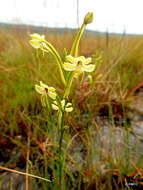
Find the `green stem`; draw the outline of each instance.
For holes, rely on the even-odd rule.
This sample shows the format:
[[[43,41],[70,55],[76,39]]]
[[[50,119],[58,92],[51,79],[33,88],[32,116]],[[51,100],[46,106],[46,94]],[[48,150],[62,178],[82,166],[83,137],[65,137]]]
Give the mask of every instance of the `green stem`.
[[[49,97],[47,95],[46,100],[46,102],[48,110],[48,116],[49,118],[47,119],[51,120],[51,105],[49,101]]]
[[[45,41],[45,42],[48,46],[48,48],[49,48],[51,53],[55,58],[57,62],[59,69],[62,81],[65,86],[66,84],[66,82],[65,77],[63,71],[63,66],[61,58],[59,54],[56,50],[49,42]]]
[[[73,82],[74,72],[71,72],[69,77],[65,91],[64,96],[62,96],[66,99],[67,99],[70,93],[72,82]]]
[[[72,46],[71,50],[70,55],[77,57],[78,55],[79,43],[80,41],[86,26],[86,25],[83,21],[83,23],[80,29],[77,34]]]
[[[60,132],[59,147],[59,180],[60,190],[62,190],[63,184],[63,162],[64,162],[62,149],[62,145],[64,133],[64,111],[60,111],[59,113],[60,117],[59,116],[60,120]]]

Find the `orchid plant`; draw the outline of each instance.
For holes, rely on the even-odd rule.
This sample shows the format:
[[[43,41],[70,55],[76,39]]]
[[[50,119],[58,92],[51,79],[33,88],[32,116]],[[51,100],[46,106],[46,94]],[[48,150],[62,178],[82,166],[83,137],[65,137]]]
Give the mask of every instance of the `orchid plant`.
[[[79,30],[72,45],[71,51],[68,56],[66,54],[64,61],[60,56],[60,55],[56,49],[47,41],[46,40],[44,35],[36,34],[37,33],[33,34],[30,35],[32,39],[28,42],[36,49],[38,49],[42,50],[43,54],[46,53],[51,53],[54,57],[57,63],[59,70],[62,82],[65,90],[61,98],[54,87],[51,87],[41,81],[40,80],[40,85],[36,84],[35,87],[36,92],[40,94],[41,98],[41,103],[43,107],[51,108],[54,110],[58,111],[58,115],[59,143],[59,181],[58,179],[59,185],[59,189],[63,189],[63,185],[64,165],[63,151],[62,148],[63,138],[65,130],[64,126],[65,126],[64,118],[65,116],[65,112],[69,113],[73,111],[74,107],[73,109],[72,103],[68,102],[68,98],[70,93],[71,87],[75,77],[77,77],[85,72],[93,72],[95,69],[95,63],[92,62],[92,58],[88,57],[88,58],[83,57],[85,56],[78,56],[79,43],[83,33],[87,24],[90,24],[93,20],[93,13],[90,12],[86,14],[86,15],[80,29]]]

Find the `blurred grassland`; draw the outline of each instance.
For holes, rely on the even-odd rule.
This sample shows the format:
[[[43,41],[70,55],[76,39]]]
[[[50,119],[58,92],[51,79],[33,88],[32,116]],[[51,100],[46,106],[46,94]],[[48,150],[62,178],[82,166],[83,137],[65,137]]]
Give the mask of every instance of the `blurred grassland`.
[[[103,58],[102,62],[97,64],[96,71],[92,74],[93,80],[93,85],[92,83],[93,90],[91,100],[94,105],[110,101],[111,100],[126,101],[143,79],[143,58],[142,54],[143,42],[143,36],[110,35],[104,34],[98,35],[90,35],[86,34],[82,39],[80,49],[80,55],[83,55],[87,57],[92,55],[93,57],[100,52]],[[33,98],[37,98],[34,89],[34,84],[41,80],[53,86],[57,85],[62,91],[62,86],[60,82],[57,67],[55,61],[52,56],[47,54],[43,57],[41,52],[37,52],[30,46],[28,42],[30,38],[27,33],[23,34],[15,30],[10,31],[2,30],[0,32],[0,83],[1,81],[0,92],[1,97],[0,102],[2,115],[6,110],[6,113],[11,108],[19,105],[28,106],[29,103],[33,104]],[[64,52],[63,49],[66,48],[68,52],[69,52],[74,35],[71,31],[66,31],[61,34],[56,31],[55,32],[45,33],[47,40],[54,45],[62,56]],[[99,101],[93,102],[95,98]],[[79,81],[76,81],[77,88]]]
[[[60,81],[59,74],[55,61],[51,55],[47,54],[43,57],[42,53],[37,51],[30,46],[28,42],[30,39],[29,35],[30,31],[24,33],[17,30],[7,30],[1,29],[0,32],[0,130],[1,132],[0,137],[6,137],[6,139],[0,141],[0,147],[8,146],[12,143],[20,148],[21,153],[26,161],[27,139],[28,134],[30,135],[31,141],[34,145],[31,152],[31,160],[35,158],[34,155],[37,155],[35,163],[41,160],[46,169],[46,155],[40,152],[39,149],[43,152],[42,140],[46,138],[49,130],[51,130],[50,137],[47,138],[54,140],[50,143],[54,144],[56,141],[55,132],[52,126],[56,125],[56,118],[51,121],[47,121],[45,110],[41,108],[40,100],[34,89],[34,85],[41,80],[51,86],[56,87],[59,93],[63,91],[63,87]],[[81,80],[81,77],[75,81],[70,98],[75,107],[74,112],[66,118],[67,125],[73,127],[72,133],[74,134],[82,128],[92,125],[92,121],[99,109],[113,101],[123,105],[127,105],[133,100],[135,91],[143,84],[143,36],[114,35],[104,34],[95,35],[86,33],[81,41],[80,48],[80,55],[83,55],[87,57],[92,55],[94,57],[100,53],[102,54],[102,61],[97,63],[95,72],[92,73],[93,81],[91,85],[88,83],[87,74],[84,75],[84,80]],[[58,31],[50,32],[44,32],[47,40],[55,46],[63,58],[65,47],[69,53],[75,34],[70,31],[66,30],[62,33],[58,33]],[[34,173],[41,175],[41,171],[36,163],[37,168],[36,168]],[[89,115],[86,119],[82,117],[83,113]],[[52,157],[53,155],[49,148],[48,154]],[[65,138],[71,138],[69,133]],[[42,173],[46,174],[48,176],[45,169]]]
[[[111,101],[115,101],[122,104],[127,104],[133,99],[134,92],[143,81],[143,58],[142,54],[143,44],[143,36],[116,35],[102,34],[95,35],[86,33],[83,37],[81,42],[79,54],[87,57],[92,55],[94,57],[100,53],[102,54],[102,61],[97,63],[95,72],[92,73],[93,81],[92,85],[89,85],[87,79],[87,73],[84,77],[83,83],[80,78],[76,80],[70,97],[76,108],[75,110],[80,116],[80,112],[84,111],[96,114],[103,105],[110,104]],[[15,130],[19,131],[17,115],[20,112],[26,114],[28,118],[31,115],[36,115],[37,111],[37,103],[40,110],[41,110],[39,97],[34,90],[34,85],[41,80],[48,84],[48,85],[56,87],[59,93],[63,91],[63,87],[60,81],[59,75],[56,63],[52,56],[49,54],[42,55],[42,52],[38,52],[30,46],[28,42],[30,38],[29,36],[30,31],[23,33],[16,28],[12,30],[7,30],[1,29],[0,34],[0,97],[0,113],[1,125],[3,130],[7,129],[11,131]],[[65,47],[69,53],[75,34],[70,31],[66,30],[62,33],[58,33],[58,31],[49,32],[45,32],[46,39],[55,46],[55,47],[60,53],[63,58]]]

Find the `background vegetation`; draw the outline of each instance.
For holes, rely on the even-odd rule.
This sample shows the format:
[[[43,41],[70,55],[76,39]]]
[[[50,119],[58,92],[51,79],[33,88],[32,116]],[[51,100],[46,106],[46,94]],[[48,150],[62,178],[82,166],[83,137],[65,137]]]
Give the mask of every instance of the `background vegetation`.
[[[128,117],[125,113],[130,109],[130,105],[143,85],[143,58],[142,54],[143,44],[143,36],[136,36],[122,35],[93,33],[87,32],[82,39],[80,47],[80,54],[86,57],[91,55],[95,57],[101,53],[102,59],[97,62],[95,71],[92,75],[93,81],[91,84],[87,74],[82,78],[77,79],[73,88],[70,98],[73,102],[75,108],[72,114],[66,116],[67,132],[64,141],[69,143],[66,172],[65,182],[67,189],[105,189],[103,188],[113,189],[124,188],[125,180],[125,176],[131,177],[135,173],[141,173],[142,165],[142,158],[130,161],[131,157],[130,153],[127,148],[124,154],[117,158],[110,153],[117,149],[117,146],[107,152],[99,146],[97,146],[96,138],[94,135],[102,125],[96,121],[97,116],[109,118],[111,126],[116,127],[116,121],[123,120],[124,122],[119,125],[127,131],[131,130]],[[52,184],[44,181],[29,178],[29,189],[40,189],[44,190],[57,188],[54,182],[56,166],[55,164],[56,158],[56,136],[55,131],[56,123],[56,119],[54,111],[52,121],[48,121],[46,115],[46,110],[42,108],[39,97],[35,92],[34,85],[41,80],[52,86],[58,86],[59,93],[62,92],[63,87],[59,79],[59,74],[54,60],[52,56],[47,54],[43,57],[41,53],[37,52],[30,46],[28,42],[30,38],[28,34],[39,29],[33,28],[24,28],[24,30],[16,26],[8,30],[1,27],[0,34],[0,164],[8,168],[18,168],[32,174],[53,180]],[[55,30],[47,30],[43,28],[43,33],[45,33],[47,40],[54,45],[64,57],[64,48],[66,47],[68,51],[74,38],[74,31],[66,30],[59,32]],[[80,162],[73,152],[82,145],[83,160]],[[104,165],[108,166],[105,172],[99,167]]]

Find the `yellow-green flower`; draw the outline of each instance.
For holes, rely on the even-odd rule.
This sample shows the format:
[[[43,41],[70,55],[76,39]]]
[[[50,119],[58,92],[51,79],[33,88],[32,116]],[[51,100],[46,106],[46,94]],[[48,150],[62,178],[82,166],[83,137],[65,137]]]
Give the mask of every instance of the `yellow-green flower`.
[[[45,37],[44,35],[40,35],[36,33],[30,35],[32,39],[31,41],[30,39],[29,43],[31,44],[31,46],[37,49],[40,49],[44,51],[45,50],[49,50],[49,49],[45,42],[46,42]]]
[[[55,100],[57,95],[56,92],[55,88],[51,87],[50,87],[42,82],[43,81],[40,81],[40,85],[35,85],[35,89],[40,95],[41,93],[41,102],[43,107],[46,107],[47,95],[52,99]]]
[[[57,101],[55,101],[53,102],[52,107],[54,110],[58,110],[62,109],[62,111],[65,110],[67,112],[72,112],[73,110],[72,104],[71,103],[67,103],[67,105],[64,98],[61,102],[61,107],[59,107]]]
[[[93,59],[89,58],[85,58],[84,56],[76,57],[72,57],[71,55],[67,55],[69,56],[66,56],[66,62],[64,62],[63,66],[65,70],[69,71],[84,72],[84,71],[86,72],[90,72],[94,71],[95,67],[95,65],[93,64],[91,64],[91,60]]]

